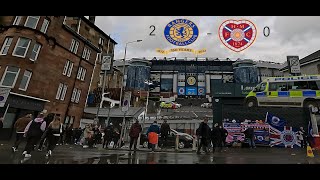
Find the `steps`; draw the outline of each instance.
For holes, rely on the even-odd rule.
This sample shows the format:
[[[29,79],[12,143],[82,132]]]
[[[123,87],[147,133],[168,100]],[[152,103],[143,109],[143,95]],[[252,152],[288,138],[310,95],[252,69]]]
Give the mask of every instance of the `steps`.
[[[197,99],[199,98],[187,98],[189,99],[181,98],[177,98],[176,101],[178,103],[183,105],[181,106],[190,106],[192,102],[192,106],[202,106],[200,105],[209,101],[205,98]]]

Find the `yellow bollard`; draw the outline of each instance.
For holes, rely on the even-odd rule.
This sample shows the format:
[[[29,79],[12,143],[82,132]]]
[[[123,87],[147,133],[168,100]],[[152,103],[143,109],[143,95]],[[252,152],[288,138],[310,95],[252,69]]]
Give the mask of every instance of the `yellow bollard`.
[[[307,157],[314,157],[313,151],[312,150],[310,146],[308,144],[307,149]]]

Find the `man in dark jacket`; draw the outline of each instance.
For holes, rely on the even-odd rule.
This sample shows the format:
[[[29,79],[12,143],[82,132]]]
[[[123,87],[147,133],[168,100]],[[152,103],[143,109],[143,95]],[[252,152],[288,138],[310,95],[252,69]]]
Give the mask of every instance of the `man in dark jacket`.
[[[132,125],[129,132],[130,139],[130,143],[129,150],[131,151],[133,143],[134,145],[134,151],[136,151],[137,147],[137,142],[139,135],[142,130],[142,129],[141,125],[140,125],[138,120],[135,120],[137,121],[133,124]]]
[[[255,135],[254,137],[254,129],[251,127],[248,128],[244,131],[245,137],[248,141],[249,143],[250,148],[256,148],[254,140]]]
[[[228,135],[228,131],[220,125],[219,127],[221,132],[221,135],[222,147],[225,147],[226,145],[226,139]]]
[[[169,124],[168,125],[167,120],[164,120],[164,121],[161,126],[160,129],[161,136],[162,142],[161,148],[162,147],[167,147],[167,138],[170,133],[171,130]]]
[[[104,147],[108,148],[108,146],[112,140],[113,138],[113,136],[114,128],[112,123],[110,123],[104,130],[104,136],[103,149]]]
[[[203,149],[207,154],[208,152],[208,141],[210,140],[210,136],[211,132],[210,128],[207,123],[208,123],[208,119],[206,116],[203,122],[202,121],[199,127],[198,133],[198,137],[200,142],[198,147],[197,154],[201,154],[200,149],[201,151],[201,147],[203,147]]]
[[[218,123],[215,123],[214,127],[212,128],[211,135],[211,139],[213,147],[212,146],[212,151],[214,154],[216,147],[217,147],[221,148],[220,149],[221,152],[222,142],[222,138],[220,128],[218,127]]]
[[[31,120],[32,116],[31,114],[29,114],[25,115],[26,116],[20,118],[15,122],[14,127],[16,130],[16,138],[13,148],[12,146],[12,151],[15,152],[17,151],[18,147],[22,140],[23,139],[24,131],[26,127],[32,119]]]

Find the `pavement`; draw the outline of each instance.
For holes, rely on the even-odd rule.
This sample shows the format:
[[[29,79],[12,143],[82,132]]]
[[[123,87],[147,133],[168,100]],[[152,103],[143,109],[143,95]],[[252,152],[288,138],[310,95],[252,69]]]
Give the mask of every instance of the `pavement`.
[[[160,150],[151,153],[149,149],[142,149],[136,152],[130,152],[126,149],[103,149],[100,145],[96,148],[87,148],[85,149],[77,145],[63,145],[57,146],[50,158],[45,157],[45,151],[39,152],[33,150],[31,158],[25,158],[21,155],[24,144],[19,147],[19,151],[14,153],[11,150],[11,144],[8,142],[0,142],[0,164],[320,164],[320,152],[314,152],[315,156],[314,158],[306,157],[306,149],[298,148],[281,148],[259,147],[255,149],[243,148],[225,148],[220,152],[205,154],[203,153],[199,155],[192,151],[192,149],[186,149],[176,152],[172,149]]]

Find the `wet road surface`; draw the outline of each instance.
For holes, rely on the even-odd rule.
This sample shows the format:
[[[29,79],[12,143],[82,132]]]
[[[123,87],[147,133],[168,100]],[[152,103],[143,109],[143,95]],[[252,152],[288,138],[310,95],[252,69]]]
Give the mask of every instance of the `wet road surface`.
[[[314,158],[306,157],[306,149],[294,149],[259,147],[257,149],[239,148],[230,148],[224,149],[225,151],[207,154],[198,155],[190,150],[189,152],[161,152],[137,151],[136,153],[125,150],[107,150],[100,148],[84,149],[80,146],[72,145],[67,145],[57,146],[50,158],[45,157],[45,151],[39,152],[33,150],[31,158],[25,158],[21,155],[23,146],[21,146],[18,152],[13,153],[11,150],[9,145],[3,144],[0,148],[0,164],[320,164],[320,153],[314,152],[315,156]]]

